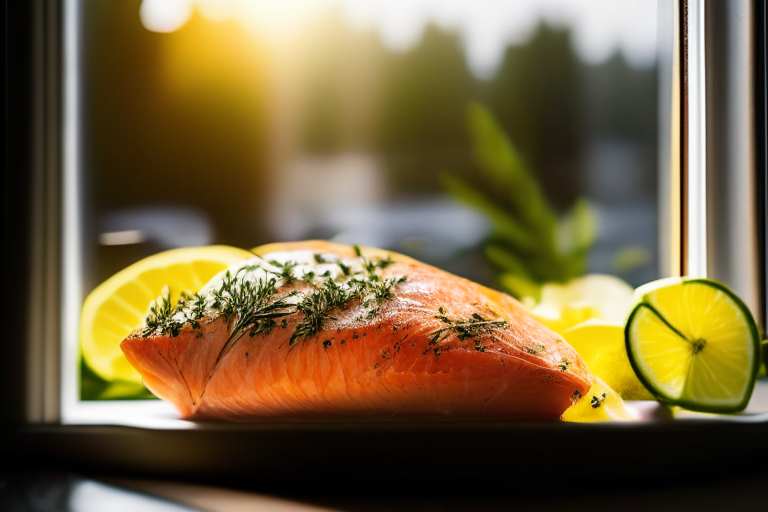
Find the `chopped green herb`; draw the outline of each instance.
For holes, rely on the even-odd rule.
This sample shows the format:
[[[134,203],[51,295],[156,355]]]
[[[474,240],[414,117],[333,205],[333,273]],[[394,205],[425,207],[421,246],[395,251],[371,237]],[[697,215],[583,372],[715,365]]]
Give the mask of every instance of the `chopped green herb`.
[[[299,280],[312,284],[310,283],[315,279],[316,275],[314,271],[310,270],[306,272],[305,272],[303,276]]]
[[[336,261],[347,280],[338,284],[329,270],[318,276],[314,270],[306,270],[299,276],[295,271],[298,264],[294,262],[269,261],[269,266],[251,265],[243,266],[235,272],[226,272],[219,287],[204,295],[183,293],[175,305],[171,301],[170,290],[166,287],[160,297],[151,304],[143,326],[136,333],[142,336],[161,335],[178,336],[186,325],[199,330],[203,318],[223,317],[231,326],[230,335],[219,354],[217,363],[246,332],[251,337],[268,334],[277,325],[284,329],[288,327],[287,316],[301,312],[304,316],[296,325],[288,344],[311,337],[321,330],[325,322],[332,319],[334,310],[345,308],[357,299],[365,309],[360,319],[371,319],[377,315],[383,302],[394,297],[394,287],[405,281],[406,277],[393,277],[383,280],[377,271],[391,264],[393,260],[387,259],[363,260],[367,273],[364,278],[352,277],[353,272],[349,265]],[[309,292],[294,291],[282,296],[277,287],[301,280],[311,287]],[[267,278],[254,279],[249,273],[259,269],[266,271]],[[315,263],[329,263],[328,255],[315,254]],[[360,248],[356,247],[356,254],[362,255]],[[195,337],[202,337],[204,333],[198,332]],[[300,295],[301,300],[289,300]]]
[[[350,276],[351,274],[351,270],[350,266],[346,264],[341,261],[336,262],[340,268],[345,276]]]
[[[217,362],[227,353],[247,330],[250,338],[259,334],[266,335],[277,325],[276,319],[295,313],[295,307],[283,297],[275,298],[277,292],[275,278],[254,283],[248,280],[242,279],[238,281],[233,279],[228,272],[220,288],[214,292],[219,313],[228,321],[234,322],[228,339],[220,351]]]
[[[189,302],[193,302],[193,309],[198,299],[192,297],[187,294],[183,294],[179,301],[172,306],[170,290],[166,285],[157,300],[151,303],[146,317],[144,322],[145,326],[139,330],[139,335],[145,338],[155,334],[160,335],[168,335],[172,337],[177,337],[180,333],[184,325],[189,322],[193,322],[193,328],[200,328],[199,319],[192,316],[195,313],[191,312],[188,315],[184,315],[184,309]]]
[[[602,405],[606,398],[606,393],[604,393],[598,398],[597,396],[593,396],[591,400],[591,407],[597,409],[595,408],[599,408]]]
[[[280,274],[280,278],[282,279],[284,284],[288,284],[294,282],[295,278],[293,271],[297,264],[289,261],[282,265],[282,269]]]
[[[431,332],[432,338],[427,347],[430,347],[436,344],[451,333],[455,333],[459,340],[463,340],[479,338],[484,335],[492,338],[497,331],[506,327],[508,323],[504,320],[488,320],[478,313],[473,313],[469,319],[465,320],[456,320],[449,317],[444,307],[440,306],[438,309],[438,313],[435,317],[445,324],[446,326]],[[475,347],[476,350],[485,352],[485,347],[478,343]]]
[[[296,306],[297,311],[302,313],[304,317],[296,326],[295,330],[289,341],[290,346],[300,339],[307,339],[318,333],[326,321],[336,319],[331,314],[335,309],[344,307],[355,298],[354,292],[348,288],[340,286],[333,279],[327,278],[318,286],[313,293],[306,296]]]

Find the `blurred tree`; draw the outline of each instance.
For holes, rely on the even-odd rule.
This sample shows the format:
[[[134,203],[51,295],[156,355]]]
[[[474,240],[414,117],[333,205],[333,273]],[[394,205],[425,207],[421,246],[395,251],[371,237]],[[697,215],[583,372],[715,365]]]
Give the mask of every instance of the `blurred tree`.
[[[583,94],[582,65],[575,54],[571,42],[570,31],[540,24],[527,44],[508,48],[498,72],[487,84],[485,100],[490,110],[494,112],[501,126],[537,174],[538,179],[555,207],[561,211],[569,207],[581,193],[582,153],[584,145],[583,125],[581,121]]]
[[[584,99],[582,103],[582,115],[585,132],[589,140],[616,140],[628,142],[637,147],[646,157],[642,163],[641,178],[642,190],[638,190],[638,195],[646,195],[655,198],[657,187],[656,156],[658,139],[657,128],[657,103],[658,99],[656,66],[645,69],[634,68],[628,64],[622,52],[617,50],[608,60],[598,65],[584,66]]]
[[[435,193],[439,191],[438,177],[440,170],[448,166],[455,168],[469,165],[471,161],[471,148],[464,115],[464,107],[473,97],[477,84],[468,69],[463,49],[456,34],[443,31],[431,24],[426,27],[422,39],[413,49],[401,54],[390,54],[384,65],[376,133],[376,147],[386,154],[391,183],[406,193]]]
[[[381,103],[384,107],[379,122],[378,145],[386,151],[442,147],[454,145],[467,144],[468,140],[463,110],[455,106],[466,105],[473,95],[473,78],[467,67],[465,55],[456,34],[443,31],[431,24],[426,27],[421,41],[410,51],[400,54],[391,54],[386,66]]]
[[[216,242],[248,247],[268,236],[261,224],[243,219],[258,219],[267,190],[264,186],[266,115],[266,62],[254,38],[238,22],[209,23],[197,15],[176,32],[165,34],[150,32],[141,25],[138,0],[114,2],[87,0],[84,7],[85,140],[89,199],[97,211],[120,208],[159,205],[187,206],[201,210],[214,222]]]

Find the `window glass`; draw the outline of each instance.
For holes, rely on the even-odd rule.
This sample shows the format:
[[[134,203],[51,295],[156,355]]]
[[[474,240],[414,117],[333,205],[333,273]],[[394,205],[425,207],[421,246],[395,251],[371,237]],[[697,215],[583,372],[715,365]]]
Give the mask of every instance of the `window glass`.
[[[590,273],[616,274],[634,285],[657,278],[657,155],[656,2],[644,0],[558,0],[519,2],[420,0],[399,1],[323,0],[294,1],[206,0],[84,1],[84,116],[86,240],[85,291],[142,257],[175,247],[221,244],[250,248],[266,242],[315,238],[382,247],[403,253],[521,297],[540,284]],[[82,398],[96,398],[104,387],[94,386]],[[83,365],[84,382],[99,379]]]

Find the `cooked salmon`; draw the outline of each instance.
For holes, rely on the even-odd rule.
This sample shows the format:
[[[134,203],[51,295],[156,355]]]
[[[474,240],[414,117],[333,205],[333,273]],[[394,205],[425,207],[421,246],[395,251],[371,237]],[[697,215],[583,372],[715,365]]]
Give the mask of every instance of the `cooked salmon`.
[[[151,306],[145,322],[120,343],[124,353],[155,395],[174,404],[184,419],[253,420],[268,417],[451,417],[556,419],[587,392],[593,379],[579,355],[558,335],[533,319],[516,299],[397,253],[317,241],[265,245],[257,250],[258,256],[222,272],[195,295],[186,295],[175,305],[167,294]]]

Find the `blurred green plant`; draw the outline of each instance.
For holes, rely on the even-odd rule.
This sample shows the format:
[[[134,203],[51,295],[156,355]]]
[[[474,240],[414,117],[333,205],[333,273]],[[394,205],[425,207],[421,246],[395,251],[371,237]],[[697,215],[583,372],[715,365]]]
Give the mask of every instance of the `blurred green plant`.
[[[612,267],[616,274],[621,275],[626,274],[636,269],[649,264],[652,259],[651,253],[647,248],[639,246],[626,246],[618,251],[614,256],[612,260]]]
[[[99,376],[95,371],[93,371],[86,361],[81,356],[80,361],[80,400],[134,400],[157,399],[145,386],[134,383],[118,380],[112,381],[108,381]]]
[[[585,273],[588,254],[596,235],[596,226],[591,206],[585,198],[578,198],[570,211],[560,219],[548,202],[538,182],[529,170],[518,152],[492,115],[484,106],[473,102],[468,106],[468,122],[476,159],[482,172],[482,179],[489,188],[501,194],[493,198],[455,176],[445,174],[441,176],[442,185],[452,197],[482,213],[492,224],[493,230],[484,247],[485,257],[500,269],[500,285],[519,298],[531,296],[538,300],[541,286],[544,282],[564,282]]]

